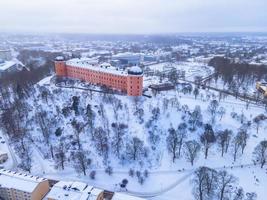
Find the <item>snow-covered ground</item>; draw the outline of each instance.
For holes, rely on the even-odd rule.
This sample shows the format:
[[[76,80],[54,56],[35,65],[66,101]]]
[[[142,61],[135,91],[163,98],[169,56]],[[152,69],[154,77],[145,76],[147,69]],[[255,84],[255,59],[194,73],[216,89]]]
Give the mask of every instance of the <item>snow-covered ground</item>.
[[[93,163],[91,169],[96,171],[96,180],[91,180],[88,176],[78,175],[70,164],[63,170],[57,170],[53,168],[54,162],[50,159],[44,159],[44,155],[48,152],[47,147],[43,145],[41,138],[41,134],[39,129],[34,129],[32,135],[37,146],[33,151],[34,167],[33,173],[55,179],[70,180],[82,180],[98,187],[114,190],[119,190],[118,185],[122,179],[127,178],[129,183],[125,192],[157,200],[172,199],[180,199],[187,200],[192,199],[192,185],[191,180],[193,176],[193,170],[198,168],[198,166],[206,166],[220,170],[225,169],[230,173],[238,177],[240,186],[244,188],[246,192],[257,192],[259,200],[264,200],[266,195],[265,184],[267,180],[266,168],[260,169],[252,164],[252,153],[255,146],[261,141],[267,138],[265,131],[267,127],[266,121],[261,125],[258,133],[256,133],[256,129],[254,124],[246,130],[250,133],[249,141],[245,150],[244,155],[240,156],[236,162],[233,162],[233,156],[229,153],[222,158],[215,144],[211,149],[208,159],[204,159],[203,153],[201,150],[199,157],[193,167],[184,157],[178,159],[173,163],[171,157],[166,148],[166,136],[168,128],[173,127],[177,127],[182,120],[183,114],[181,110],[183,105],[187,105],[191,112],[197,105],[201,107],[204,123],[210,123],[210,118],[207,108],[211,99],[218,99],[218,93],[201,89],[199,94],[196,99],[192,94],[184,94],[175,90],[166,92],[162,92],[151,98],[140,97],[141,101],[136,103],[133,98],[119,95],[114,96],[122,102],[123,108],[116,113],[118,121],[128,124],[128,136],[136,136],[143,140],[146,146],[150,146],[147,132],[146,123],[151,117],[151,110],[156,107],[160,107],[160,115],[156,125],[154,131],[160,132],[160,140],[155,150],[150,150],[150,157],[144,160],[140,163],[134,163],[122,164],[114,155],[110,154],[107,163],[113,167],[114,173],[110,176],[104,172],[106,165],[102,157],[98,155],[90,141],[90,138],[86,132],[82,133],[82,143],[83,147],[90,151],[90,155],[93,159]],[[73,130],[69,122],[74,115],[65,119],[58,120],[58,115],[55,108],[58,107],[61,109],[66,105],[70,105],[72,96],[79,96],[81,105],[85,107],[88,103],[92,105],[93,110],[97,113],[100,105],[103,100],[103,94],[93,92],[89,96],[88,92],[75,89],[59,89],[52,84],[50,85],[50,76],[40,82],[39,85],[47,88],[53,95],[53,99],[48,99],[48,103],[39,98],[34,106],[39,105],[44,109],[52,116],[57,118],[58,122],[58,126],[64,127],[64,136],[73,135]],[[233,111],[239,115],[243,114],[245,121],[252,121],[255,116],[266,112],[262,107],[255,105],[249,105],[247,109],[246,103],[232,97],[227,97],[219,102],[220,106],[225,108],[226,112],[221,119],[217,118],[213,127],[215,131],[226,129],[231,129],[235,134],[241,126],[240,119],[231,117]],[[136,177],[129,177],[128,172],[130,168],[143,172],[146,168],[149,172],[149,176],[142,185],[139,184]],[[115,120],[115,115],[113,107],[110,103],[104,101],[103,105],[105,114],[110,124]],[[204,129],[198,129],[194,132],[188,131],[188,139],[194,139],[199,140],[199,136]],[[139,119],[133,114],[137,107],[144,109],[144,114],[142,117],[145,123],[140,123]],[[99,126],[103,125],[103,120],[97,115],[94,126]],[[54,143],[58,144],[58,137],[52,136]],[[81,117],[77,116],[78,120],[83,120]],[[163,102],[169,102],[167,106]],[[34,112],[30,114],[34,117]]]
[[[183,62],[169,63],[165,63],[153,64],[146,67],[153,71],[157,71],[162,72],[167,71],[173,68],[178,70],[180,71],[184,71],[186,80],[194,81],[194,79],[196,76],[203,77],[203,78],[208,76],[212,74],[214,72],[214,68],[202,63],[197,62],[193,62],[189,61],[191,62]]]

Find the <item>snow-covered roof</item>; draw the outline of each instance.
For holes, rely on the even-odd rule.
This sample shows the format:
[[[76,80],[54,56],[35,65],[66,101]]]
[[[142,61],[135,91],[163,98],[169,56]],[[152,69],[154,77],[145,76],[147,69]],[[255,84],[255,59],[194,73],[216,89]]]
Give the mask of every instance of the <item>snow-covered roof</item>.
[[[4,71],[10,68],[11,67],[12,67],[17,64],[15,61],[6,61],[2,63],[0,63],[0,71]]]
[[[62,56],[58,56],[54,59],[58,61],[63,61],[64,59],[64,57]]]
[[[127,76],[127,72],[123,70],[121,70],[113,66],[112,66],[108,63],[104,63],[100,65],[92,65],[92,64],[88,59],[84,59],[74,58],[75,59],[68,60],[66,63],[66,65],[74,67],[78,67],[101,72],[114,74],[116,75]]]
[[[17,190],[24,191],[30,193],[34,191],[34,190],[38,185],[40,183],[44,181],[46,181],[46,179],[37,177],[36,176],[28,175],[23,173],[8,171],[9,170],[0,169],[0,187],[5,188],[12,188]]]
[[[129,72],[130,71],[134,73],[143,73],[142,69],[141,68],[137,66],[132,66],[134,67],[129,68]]]
[[[89,197],[92,191],[94,190],[92,186],[87,185],[86,183],[80,182],[71,182],[61,181],[55,184],[47,195],[46,198],[50,199],[49,198],[57,200],[87,200]]]
[[[0,150],[0,156],[5,155],[8,153]]]
[[[120,59],[140,59],[141,55],[142,54],[129,52],[125,52],[123,53],[119,53],[113,56],[113,58]]]

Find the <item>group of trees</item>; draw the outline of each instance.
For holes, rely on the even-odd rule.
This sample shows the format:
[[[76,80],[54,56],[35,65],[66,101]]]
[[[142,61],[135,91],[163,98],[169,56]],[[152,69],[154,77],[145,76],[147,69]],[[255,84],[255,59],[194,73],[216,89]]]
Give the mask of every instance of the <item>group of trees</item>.
[[[95,172],[91,169],[94,164],[93,155],[98,154],[103,160],[103,164],[107,166],[110,164],[109,159],[111,155],[115,156],[121,164],[140,163],[148,161],[153,153],[158,150],[157,146],[162,141],[166,142],[166,146],[173,162],[183,157],[193,166],[203,149],[204,154],[204,158],[208,159],[211,148],[216,145],[222,157],[227,153],[232,153],[234,161],[244,153],[249,137],[249,135],[245,128],[240,128],[235,135],[230,129],[214,131],[217,116],[221,118],[225,113],[225,109],[219,105],[218,100],[211,100],[207,110],[211,118],[208,124],[203,124],[203,115],[200,106],[197,106],[191,111],[187,105],[181,106],[176,98],[170,99],[165,98],[162,103],[162,106],[156,105],[150,105],[148,116],[148,121],[144,114],[146,109],[138,99],[134,99],[131,108],[113,95],[107,94],[103,94],[99,95],[101,99],[97,106],[90,102],[84,105],[84,99],[90,94],[74,95],[69,95],[59,105],[55,93],[61,94],[60,89],[50,90],[43,87],[27,89],[19,85],[13,89],[14,97],[7,97],[3,100],[7,105],[1,114],[1,124],[8,135],[13,138],[15,143],[22,146],[19,154],[22,158],[21,167],[29,171],[31,170],[32,160],[31,161],[32,150],[29,144],[36,142],[42,142],[46,145],[43,149],[45,156],[53,159],[55,163],[55,167],[61,169],[65,169],[67,165],[71,164],[77,172],[91,177],[95,177]],[[165,130],[160,127],[158,122],[163,114],[169,115],[170,108],[181,113],[181,121],[175,128],[171,125],[169,129]],[[131,120],[134,115],[139,123],[144,125],[148,142],[132,134],[126,122]],[[266,154],[267,148],[266,141],[262,141],[255,149],[253,156],[253,161],[259,164],[263,167],[266,163]],[[41,133],[39,140],[35,142],[30,133],[33,124],[37,125],[39,133]],[[35,112],[31,112],[31,118],[27,116],[27,110],[31,110],[31,106],[28,104],[26,99],[32,96],[36,106]],[[257,116],[253,121],[258,130],[265,117],[264,116]],[[199,93],[188,86],[182,92],[193,92],[196,97]],[[111,107],[113,111],[114,117],[110,117],[106,110],[107,106]],[[138,181],[142,184],[145,175],[141,175]],[[199,137],[192,137],[192,133],[199,133]],[[112,169],[107,169],[107,173],[112,173]],[[47,104],[55,106],[50,109]],[[224,176],[222,172],[219,176]],[[131,116],[130,111],[134,114]]]
[[[238,181],[237,183],[237,178],[230,174],[226,171],[225,170],[219,171],[214,170],[207,167],[199,167],[195,172],[194,177],[192,181],[193,185],[193,194],[196,200],[206,200],[210,199],[215,200],[255,200],[257,196],[255,193],[246,193],[246,195],[244,191],[241,187],[237,187]]]
[[[226,153],[230,153],[232,155],[234,163],[237,159],[237,158],[243,155],[249,139],[249,135],[246,129],[242,126],[235,135],[230,129],[221,130],[214,132],[212,124],[205,124],[203,132],[200,134],[199,139],[187,140],[189,131],[186,123],[180,123],[177,129],[169,128],[168,133],[166,138],[166,142],[167,148],[172,158],[173,163],[177,159],[183,157],[189,162],[193,165],[195,161],[199,156],[201,150],[203,150],[205,160],[206,158],[207,160],[210,150],[215,144],[220,154],[223,158]],[[261,165],[261,167],[266,164],[267,158],[267,142],[264,140],[256,147],[253,153],[253,161]]]
[[[228,58],[224,57],[214,57],[214,58],[210,60],[209,65],[213,67],[214,67],[216,73],[215,74],[215,82],[219,79],[221,79],[226,87],[237,96],[241,94],[241,95],[245,97],[253,95],[256,100],[257,101],[258,101],[260,96],[259,93],[251,94],[249,92],[248,88],[252,86],[255,87],[255,83],[260,80],[263,80],[267,78],[266,73],[267,75],[267,67],[266,65],[262,65],[250,64],[243,62],[237,62],[233,59]]]

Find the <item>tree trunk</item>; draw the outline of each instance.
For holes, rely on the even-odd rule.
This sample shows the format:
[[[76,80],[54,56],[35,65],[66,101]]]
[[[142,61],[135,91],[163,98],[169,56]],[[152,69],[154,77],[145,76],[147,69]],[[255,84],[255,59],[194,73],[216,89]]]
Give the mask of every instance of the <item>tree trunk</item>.
[[[205,159],[207,159],[208,155],[208,148],[205,148]]]

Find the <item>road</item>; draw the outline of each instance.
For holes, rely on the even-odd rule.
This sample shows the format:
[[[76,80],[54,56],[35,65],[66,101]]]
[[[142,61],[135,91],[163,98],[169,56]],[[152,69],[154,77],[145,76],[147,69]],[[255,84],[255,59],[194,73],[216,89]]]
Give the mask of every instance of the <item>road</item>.
[[[173,174],[173,178],[174,182],[168,185],[166,183],[164,188],[150,191],[148,192],[144,192],[136,191],[132,190],[122,191],[118,189],[113,192],[120,192],[125,193],[129,195],[145,198],[151,198],[159,196],[174,189],[193,175],[195,170],[198,168],[196,167],[194,168],[182,170],[168,170],[154,171],[150,172],[151,177],[152,175]],[[49,173],[43,176],[53,181],[62,179],[62,177],[66,180],[76,181],[80,181],[82,180],[80,178],[76,177],[72,177],[68,176],[67,172],[64,176],[60,176],[56,173]],[[248,163],[250,164],[239,165],[235,165],[223,166],[215,167],[212,169],[219,170],[228,170],[242,168],[246,168],[255,167],[256,165],[252,163]],[[120,174],[128,174],[128,171],[120,170],[114,170],[113,175]],[[100,170],[95,169],[97,172],[97,174],[101,173],[105,173],[104,170],[100,169]],[[104,185],[98,184],[94,184],[95,187],[102,188],[106,188],[102,186]],[[86,182],[87,181],[83,180],[81,181]],[[92,181],[90,181],[90,184],[92,184]],[[59,177],[59,179],[56,178]]]

